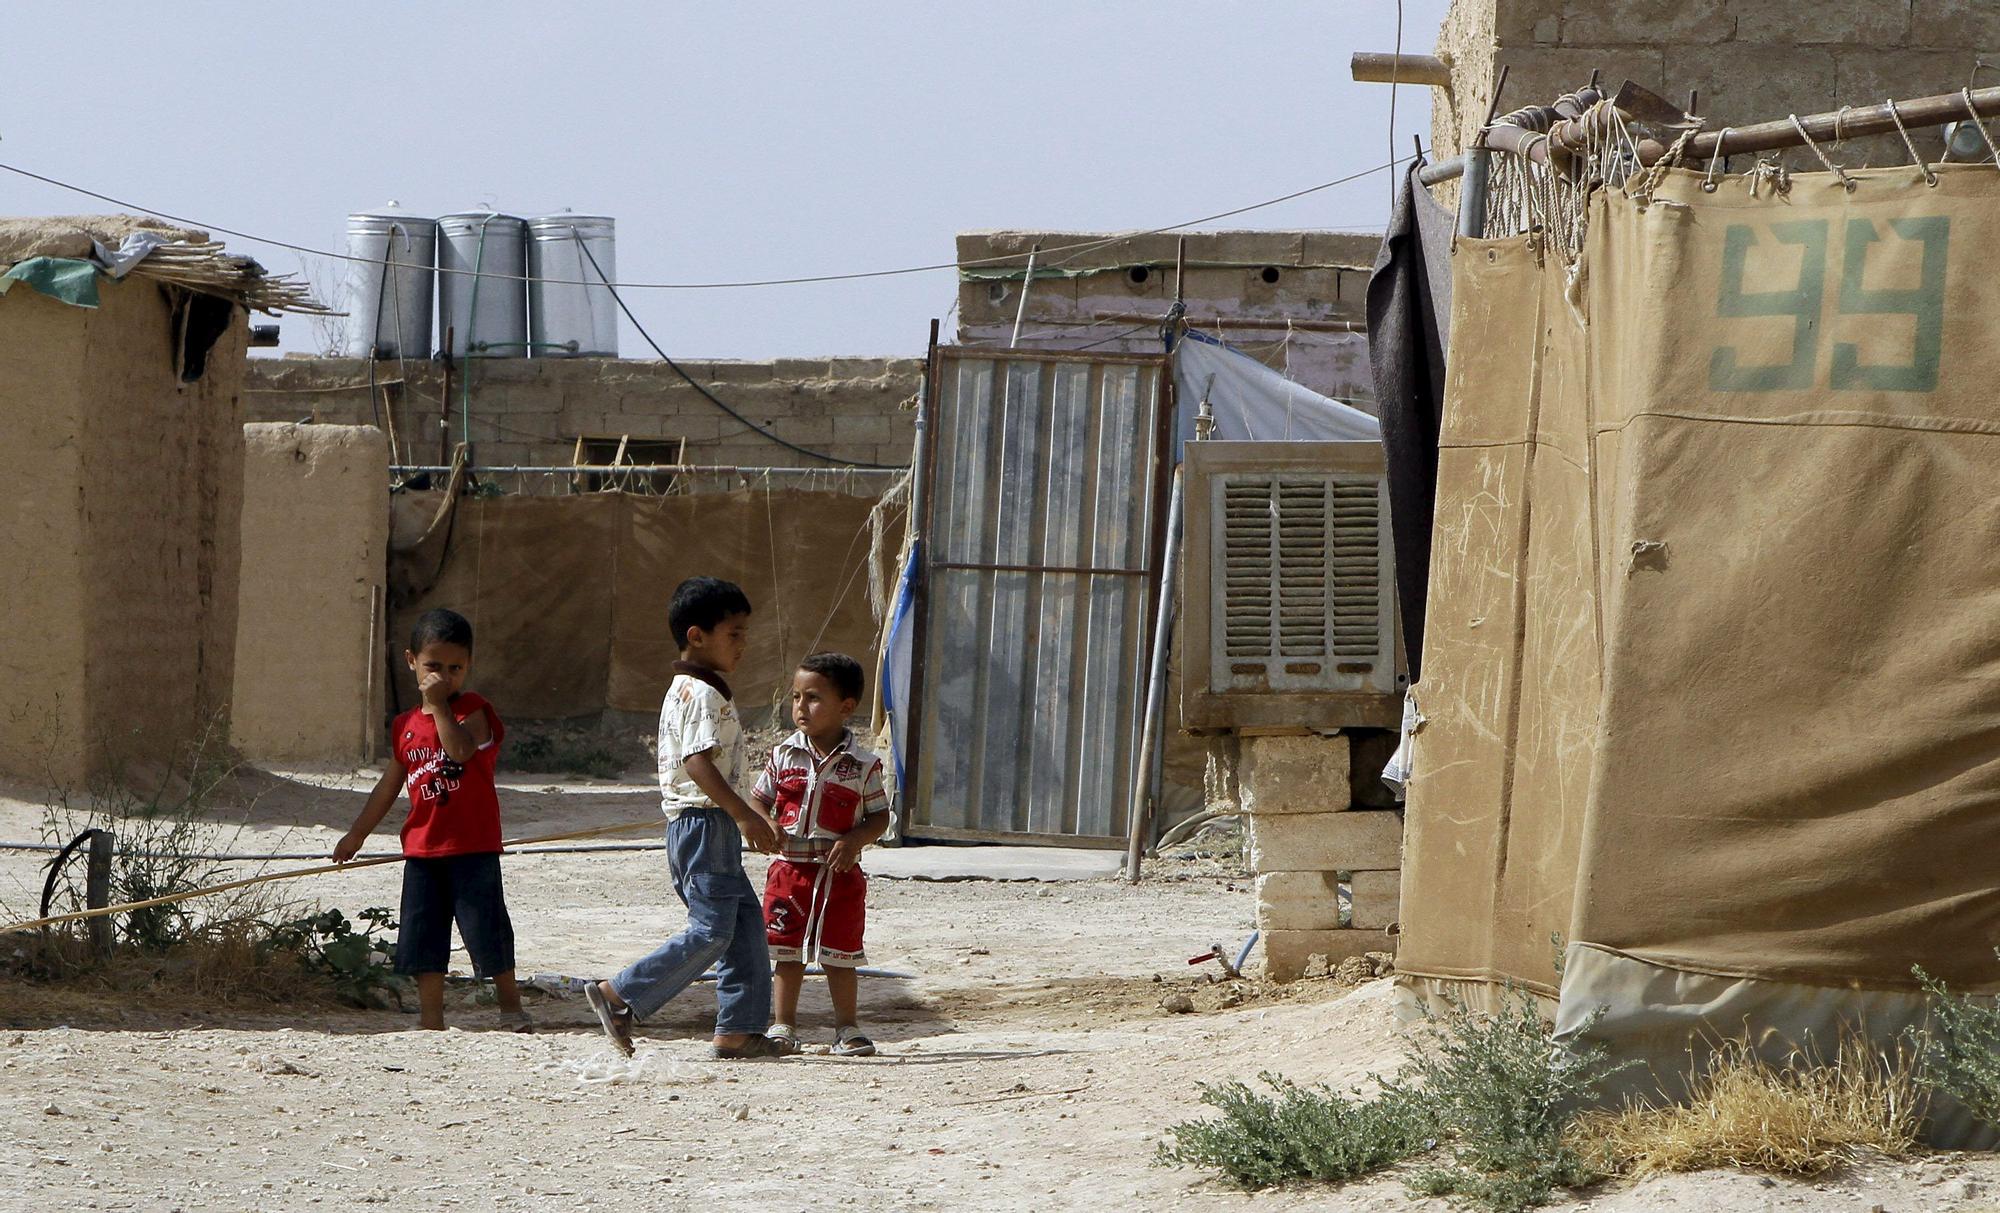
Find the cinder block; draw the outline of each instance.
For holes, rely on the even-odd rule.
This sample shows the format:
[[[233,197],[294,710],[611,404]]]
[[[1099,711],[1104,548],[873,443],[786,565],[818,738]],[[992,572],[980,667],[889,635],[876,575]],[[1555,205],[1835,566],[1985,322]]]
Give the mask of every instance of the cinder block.
[[[1314,955],[1325,955],[1331,964],[1372,951],[1393,951],[1394,941],[1379,932],[1348,929],[1334,930],[1280,930],[1261,932],[1266,978],[1277,981],[1295,981],[1304,974],[1309,958]]]
[[[1342,812],[1264,816],[1253,815],[1248,818],[1249,855],[1252,868],[1259,873],[1382,870],[1401,868],[1402,821],[1398,812],[1378,810],[1357,810]]]
[[[837,415],[832,418],[834,440],[840,442],[879,443],[890,441],[895,435],[895,425],[889,416],[878,415]]]
[[[1349,775],[1350,744],[1344,734],[1327,737],[1312,735],[1299,737],[1275,736],[1250,737],[1242,739],[1239,778],[1243,811],[1255,815],[1328,813],[1347,809],[1351,802]]]
[[[1400,871],[1356,871],[1352,873],[1351,894],[1351,924],[1354,928],[1379,930],[1400,919]]]
[[[1334,930],[1341,928],[1337,876],[1334,871],[1320,872],[1277,872],[1258,876],[1256,881],[1257,923],[1260,931],[1285,930],[1315,931]]]

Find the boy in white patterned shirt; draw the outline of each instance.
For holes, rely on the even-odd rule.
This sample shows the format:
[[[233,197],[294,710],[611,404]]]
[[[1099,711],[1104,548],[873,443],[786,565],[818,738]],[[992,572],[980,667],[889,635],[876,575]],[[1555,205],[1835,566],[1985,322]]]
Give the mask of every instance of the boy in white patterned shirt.
[[[847,724],[864,691],[861,665],[845,654],[822,652],[806,657],[795,672],[790,708],[797,732],[774,748],[751,799],[772,813],[780,838],[779,857],[770,864],[763,903],[768,943],[774,966],[773,1023],[765,1035],[795,1049],[797,1009],[807,961],[817,960],[824,968],[836,1020],[835,1056],[869,1056],[876,1047],[858,1028],[858,967],[866,962],[862,944],[867,880],[858,865],[863,848],[883,837],[892,823],[879,757],[858,744]]]

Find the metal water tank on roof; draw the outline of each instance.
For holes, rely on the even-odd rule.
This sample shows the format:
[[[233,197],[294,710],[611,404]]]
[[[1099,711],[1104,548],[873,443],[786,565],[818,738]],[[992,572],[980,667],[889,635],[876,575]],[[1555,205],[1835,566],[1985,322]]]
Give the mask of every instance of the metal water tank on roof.
[[[529,271],[530,339],[534,356],[617,357],[619,308],[609,283],[616,283],[614,219],[605,217],[564,213],[529,220]]]
[[[451,357],[524,357],[527,353],[525,221],[517,217],[487,212],[445,215],[438,220],[439,322],[449,338]]]
[[[347,224],[347,256],[343,293],[347,315],[341,353],[349,357],[429,357],[431,350],[432,299],[437,222],[433,219],[409,215],[392,202],[382,210],[350,214]]]

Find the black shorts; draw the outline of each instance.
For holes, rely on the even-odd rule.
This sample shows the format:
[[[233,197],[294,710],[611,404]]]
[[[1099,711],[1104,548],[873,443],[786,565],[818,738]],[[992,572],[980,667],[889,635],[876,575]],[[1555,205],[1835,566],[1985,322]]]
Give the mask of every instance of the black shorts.
[[[486,853],[433,858],[406,858],[399,930],[394,959],[395,972],[407,975],[448,972],[452,924],[455,920],[476,976],[484,978],[515,969],[515,946],[512,925],[503,899],[500,854]]]

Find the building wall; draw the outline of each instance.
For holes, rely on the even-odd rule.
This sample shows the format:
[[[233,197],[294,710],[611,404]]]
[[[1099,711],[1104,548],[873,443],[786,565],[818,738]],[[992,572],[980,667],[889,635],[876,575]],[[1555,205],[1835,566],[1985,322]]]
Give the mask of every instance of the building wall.
[[[1365,291],[1380,239],[1378,235],[1317,231],[1231,231],[1187,234],[1185,299],[1190,325],[1236,344],[1315,391],[1373,410],[1365,333],[1357,331],[1365,319]],[[1007,346],[1020,313],[1022,347],[1088,349],[1108,352],[1159,353],[1159,326],[1175,297],[1174,271],[1179,237],[1169,234],[1118,239],[1100,233],[993,231],[961,233],[956,242],[961,271],[955,340],[961,344]],[[1024,257],[1036,245],[1053,251],[1038,262],[1023,314],[1020,295],[1027,268],[1018,260],[999,266],[980,264],[995,257]],[[1101,247],[1060,250],[1103,241]]]
[[[2000,5],[1981,0],[1838,0],[1810,5],[1793,0],[1686,0],[1680,3],[1585,0],[1455,0],[1440,31],[1436,54],[1452,67],[1452,85],[1434,93],[1433,139],[1440,158],[1461,150],[1486,117],[1498,67],[1510,67],[1502,110],[1548,101],[1587,82],[1593,68],[1612,89],[1628,78],[1684,106],[1690,89],[1699,90],[1697,108],[1710,130],[1916,96],[1955,92],[1967,84],[1976,57],[2000,50]],[[1827,149],[1836,161],[1852,166],[1908,162],[1907,151],[1894,135]],[[1919,148],[1935,158],[1941,148],[1935,130],[1917,134]],[[1795,167],[1820,167],[1804,149],[1787,157]]]
[[[250,760],[350,765],[371,760],[379,748],[386,671],[381,630],[389,536],[388,445],[385,434],[373,427],[256,422],[246,426],[241,571],[231,739]]]
[[[175,299],[186,296],[149,280],[101,281],[99,308],[73,308],[20,288],[0,297],[0,360],[9,370],[0,388],[0,472],[9,488],[6,525],[0,528],[0,558],[12,572],[0,594],[0,774],[67,785],[102,779],[150,777],[187,759],[189,747],[211,732],[219,743],[233,671],[242,479],[240,378],[248,337],[242,311],[212,349],[202,378],[184,383],[176,363]]]
[[[449,444],[461,439],[466,379],[470,376],[470,432],[479,465],[569,465],[579,436],[687,441],[687,462],[752,466],[816,466],[818,461],[780,446],[723,413],[663,362],[609,359],[476,359],[452,367]],[[914,436],[914,404],[922,374],[922,359],[835,358],[680,363],[694,379],[754,422],[792,442],[852,462],[907,465]],[[289,358],[251,360],[246,384],[250,420],[381,425],[390,435],[400,463],[430,464],[448,461],[449,446],[441,447],[439,421],[445,389],[443,366],[434,361],[378,362],[371,367],[367,359]]]

